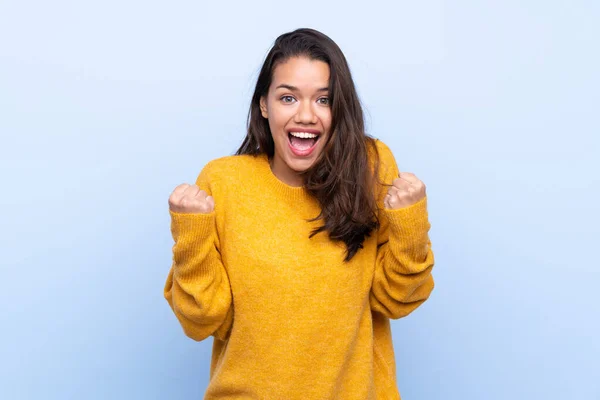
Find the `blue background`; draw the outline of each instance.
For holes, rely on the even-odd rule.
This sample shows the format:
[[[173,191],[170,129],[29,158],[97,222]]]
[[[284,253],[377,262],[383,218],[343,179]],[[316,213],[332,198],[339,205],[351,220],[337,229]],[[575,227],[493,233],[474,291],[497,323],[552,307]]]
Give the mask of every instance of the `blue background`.
[[[207,3],[187,1],[0,1],[0,132],[2,284],[0,323],[0,399],[201,399],[207,384],[212,338],[199,343],[186,338],[161,293],[172,258],[167,199],[175,185],[193,181],[207,160],[234,153],[245,134],[247,108],[261,63],[276,36],[299,27],[315,27],[333,38],[347,55],[367,115],[368,131],[391,146],[401,170],[414,173],[428,185],[431,236],[436,257],[436,288],[428,302],[405,319],[393,321],[399,387],[404,399],[600,399],[599,225],[600,109],[599,2],[590,1],[510,1],[282,2]]]

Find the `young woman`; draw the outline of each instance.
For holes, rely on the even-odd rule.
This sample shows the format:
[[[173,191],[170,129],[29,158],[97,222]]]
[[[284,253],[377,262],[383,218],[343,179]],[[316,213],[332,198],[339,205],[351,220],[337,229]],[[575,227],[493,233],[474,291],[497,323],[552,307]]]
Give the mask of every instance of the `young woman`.
[[[313,29],[300,29],[278,36],[261,69],[251,103],[247,135],[236,154],[212,160],[201,171],[195,185],[183,184],[176,187],[169,199],[173,239],[173,263],[164,288],[165,297],[187,335],[198,341],[214,336],[209,385],[204,399],[327,400],[399,399],[393,346],[389,320],[407,316],[428,298],[435,284],[431,275],[434,259],[428,234],[429,227],[425,186],[414,174],[399,172],[393,155],[387,145],[365,134],[363,114],[346,59],[337,45],[327,36]]]

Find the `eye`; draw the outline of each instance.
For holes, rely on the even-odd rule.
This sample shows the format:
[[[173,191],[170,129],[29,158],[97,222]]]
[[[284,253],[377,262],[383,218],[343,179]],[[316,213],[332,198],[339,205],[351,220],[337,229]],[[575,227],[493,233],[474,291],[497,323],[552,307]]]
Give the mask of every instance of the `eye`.
[[[288,104],[292,102],[294,100],[296,100],[292,97],[294,96],[285,95],[287,96],[282,96],[281,99],[284,103],[288,103]],[[288,99],[292,99],[288,101],[287,101]]]
[[[329,105],[329,98],[325,97],[321,97],[323,98],[319,98],[318,101],[322,103],[321,104],[325,105]],[[322,101],[323,99],[324,101],[324,102]]]

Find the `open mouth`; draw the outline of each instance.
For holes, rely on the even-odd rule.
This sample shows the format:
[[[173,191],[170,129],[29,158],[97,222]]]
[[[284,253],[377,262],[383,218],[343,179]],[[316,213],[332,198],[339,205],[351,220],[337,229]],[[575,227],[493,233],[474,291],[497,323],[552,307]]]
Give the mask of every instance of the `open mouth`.
[[[300,151],[305,151],[315,146],[321,135],[313,133],[305,132],[288,132],[288,139],[291,146],[296,149]]]

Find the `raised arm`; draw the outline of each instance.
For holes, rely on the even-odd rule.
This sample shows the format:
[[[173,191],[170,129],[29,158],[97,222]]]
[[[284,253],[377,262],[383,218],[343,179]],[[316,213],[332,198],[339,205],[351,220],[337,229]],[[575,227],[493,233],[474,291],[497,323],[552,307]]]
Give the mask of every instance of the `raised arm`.
[[[397,319],[408,315],[423,303],[430,295],[434,287],[434,281],[431,273],[434,265],[434,258],[428,233],[430,226],[427,210],[427,197],[425,196],[413,203],[405,199],[403,204],[399,197],[386,197],[389,191],[399,196],[392,182],[400,176],[394,157],[389,148],[380,142],[380,179],[390,186],[383,189],[378,196],[380,227],[378,231],[378,246],[375,270],[370,295],[370,305],[372,310],[379,312],[391,319]]]
[[[216,228],[214,204],[209,173],[210,162],[202,171],[194,185],[179,185],[169,199],[171,220],[171,232],[175,243],[173,247],[173,262],[164,287],[164,296],[180,323],[186,335],[195,340],[200,341],[211,335],[222,340],[228,339],[233,320],[233,307],[231,290],[227,272],[221,260],[219,239]]]

